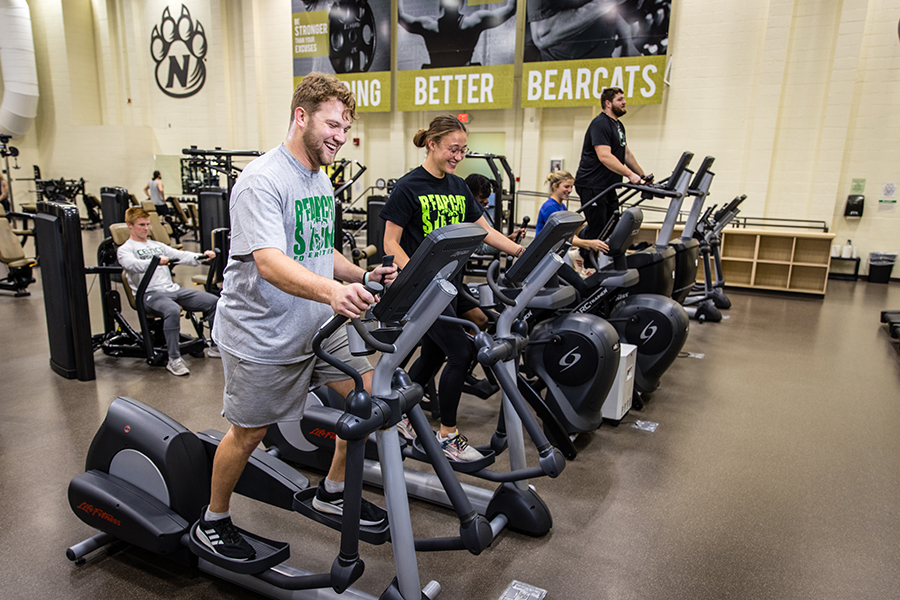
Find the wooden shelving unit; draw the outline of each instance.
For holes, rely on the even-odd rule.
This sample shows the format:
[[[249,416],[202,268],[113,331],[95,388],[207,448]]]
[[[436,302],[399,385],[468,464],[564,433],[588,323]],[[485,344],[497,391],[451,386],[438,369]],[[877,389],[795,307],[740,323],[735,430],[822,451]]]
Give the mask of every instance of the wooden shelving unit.
[[[834,233],[824,233],[734,229],[727,229],[722,232],[721,254],[726,286],[825,295],[830,265],[830,254]],[[636,240],[654,243],[660,227],[660,224],[645,224]],[[703,280],[702,264],[698,270],[698,282]],[[676,236],[681,230],[676,229]]]

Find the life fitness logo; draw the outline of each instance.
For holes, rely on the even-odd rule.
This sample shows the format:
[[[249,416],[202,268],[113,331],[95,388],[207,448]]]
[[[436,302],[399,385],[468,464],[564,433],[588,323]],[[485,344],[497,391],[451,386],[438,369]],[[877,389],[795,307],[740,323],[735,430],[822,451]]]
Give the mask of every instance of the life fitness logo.
[[[121,521],[105,511],[86,502],[81,502],[77,509],[83,511],[92,516],[109,522],[117,526],[121,526]]]
[[[205,57],[208,49],[204,28],[200,22],[193,20],[187,7],[181,4],[181,13],[177,21],[172,17],[168,6],[164,9],[160,24],[154,26],[151,37],[151,55],[156,64],[155,75],[157,85],[162,92],[173,98],[187,98],[199,92],[205,83],[206,77]]]

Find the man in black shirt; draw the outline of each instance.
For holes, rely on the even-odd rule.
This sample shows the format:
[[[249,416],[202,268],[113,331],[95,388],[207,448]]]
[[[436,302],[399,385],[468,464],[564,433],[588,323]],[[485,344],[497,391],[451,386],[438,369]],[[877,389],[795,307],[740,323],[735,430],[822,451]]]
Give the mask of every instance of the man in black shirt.
[[[612,185],[621,182],[624,175],[630,183],[638,184],[646,175],[627,145],[624,125],[618,119],[626,113],[626,101],[623,89],[612,87],[604,90],[601,95],[602,112],[590,124],[585,134],[580,163],[576,176],[575,187],[582,203],[586,203]],[[586,239],[597,239],[617,206],[616,191],[611,191],[598,200],[596,204],[585,210],[587,225],[580,236]]]

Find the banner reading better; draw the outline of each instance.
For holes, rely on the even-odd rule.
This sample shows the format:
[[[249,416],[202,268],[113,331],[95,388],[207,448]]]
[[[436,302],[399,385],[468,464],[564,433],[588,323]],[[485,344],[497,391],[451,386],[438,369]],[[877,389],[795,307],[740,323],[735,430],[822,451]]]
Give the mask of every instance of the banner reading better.
[[[465,3],[461,0],[398,0],[397,58],[398,111],[512,108],[516,34],[516,0],[483,0]]]

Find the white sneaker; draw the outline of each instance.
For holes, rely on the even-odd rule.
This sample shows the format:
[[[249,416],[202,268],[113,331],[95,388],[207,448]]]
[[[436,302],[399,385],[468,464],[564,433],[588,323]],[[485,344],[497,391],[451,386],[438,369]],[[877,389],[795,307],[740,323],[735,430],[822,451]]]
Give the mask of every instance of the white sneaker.
[[[441,437],[439,432],[436,434],[439,441],[445,454],[450,460],[460,462],[470,462],[479,460],[485,457],[480,452],[469,445],[467,439],[457,431],[446,438]]]
[[[168,371],[177,376],[181,376],[188,375],[190,372],[185,363],[183,359],[180,357],[176,359],[169,359],[166,367]]]
[[[404,438],[411,441],[416,439],[416,434],[412,426],[407,417],[405,417],[397,423],[397,428],[400,435]]]
[[[214,358],[221,358],[221,354],[219,349],[217,345],[213,344],[207,348],[207,356]]]

